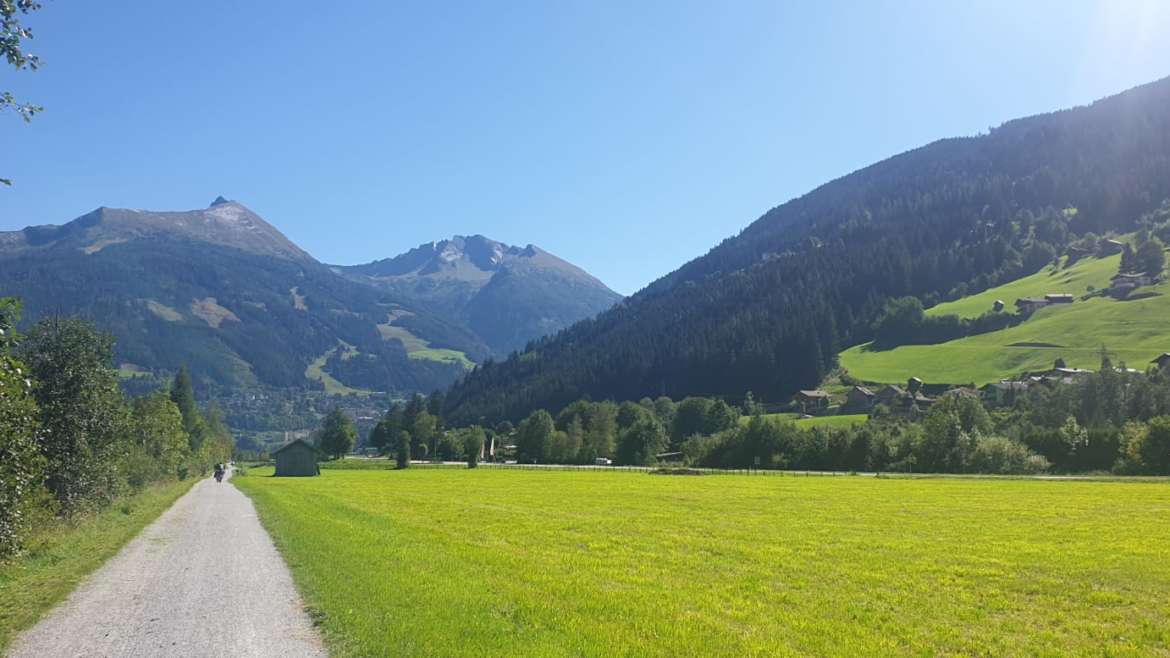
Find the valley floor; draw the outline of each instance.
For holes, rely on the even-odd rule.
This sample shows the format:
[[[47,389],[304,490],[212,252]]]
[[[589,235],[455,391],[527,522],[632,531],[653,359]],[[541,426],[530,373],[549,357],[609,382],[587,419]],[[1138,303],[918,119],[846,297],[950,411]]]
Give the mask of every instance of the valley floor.
[[[1149,656],[1170,653],[1170,571],[1170,488],[1163,482],[1086,482],[1019,480],[703,476],[677,477],[633,473],[479,469],[323,470],[318,478],[272,478],[259,468],[237,483],[253,499],[336,655],[660,655],[1075,655]]]

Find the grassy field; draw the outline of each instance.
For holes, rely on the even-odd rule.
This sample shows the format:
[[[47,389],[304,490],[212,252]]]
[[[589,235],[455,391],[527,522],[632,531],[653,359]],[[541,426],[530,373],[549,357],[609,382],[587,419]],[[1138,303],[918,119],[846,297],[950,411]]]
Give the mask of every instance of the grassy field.
[[[848,477],[704,476],[677,477],[627,473],[412,469],[404,471],[324,471],[319,478],[270,478],[257,469],[235,483],[252,497],[336,655],[540,656],[989,655],[1170,656],[1170,487],[1163,483],[951,479],[913,480]]]
[[[840,363],[854,377],[869,382],[900,383],[915,375],[929,383],[982,384],[1014,376],[1022,372],[1050,368],[1057,357],[1063,358],[1070,367],[1095,369],[1099,366],[1101,346],[1106,346],[1115,359],[1143,371],[1152,357],[1170,349],[1170,284],[1141,288],[1130,300],[1120,301],[1102,297],[1041,309],[1029,319],[1015,327],[934,345],[914,345],[872,352],[867,345],[855,346],[840,354]],[[1015,299],[1001,292],[1017,282],[976,296],[938,307],[953,306],[948,312],[972,312],[987,299],[971,306],[968,300],[984,297],[1002,298],[1010,304]],[[1089,262],[1082,274],[1094,271],[1113,258]]]
[[[34,624],[46,612],[70,593],[82,579],[114,555],[143,528],[153,521],[197,481],[191,479],[148,489],[74,525],[57,520],[45,527],[31,539],[27,553],[8,563],[0,563],[0,653],[11,641],[17,632]]]

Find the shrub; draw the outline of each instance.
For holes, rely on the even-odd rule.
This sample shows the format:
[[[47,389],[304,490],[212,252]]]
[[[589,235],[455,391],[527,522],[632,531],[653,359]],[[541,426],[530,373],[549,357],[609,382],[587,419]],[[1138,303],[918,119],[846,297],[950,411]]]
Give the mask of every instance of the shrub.
[[[978,439],[970,458],[970,468],[973,472],[992,474],[1035,474],[1047,471],[1050,465],[1046,459],[1031,452],[1026,446],[1004,437],[992,436]]]

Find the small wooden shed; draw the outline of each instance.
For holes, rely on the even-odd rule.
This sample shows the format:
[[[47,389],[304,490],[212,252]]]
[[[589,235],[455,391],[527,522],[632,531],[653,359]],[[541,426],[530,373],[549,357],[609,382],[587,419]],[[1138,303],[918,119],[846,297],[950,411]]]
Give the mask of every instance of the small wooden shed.
[[[275,477],[316,476],[320,474],[318,462],[321,454],[317,448],[302,439],[296,439],[272,453],[275,463]]]

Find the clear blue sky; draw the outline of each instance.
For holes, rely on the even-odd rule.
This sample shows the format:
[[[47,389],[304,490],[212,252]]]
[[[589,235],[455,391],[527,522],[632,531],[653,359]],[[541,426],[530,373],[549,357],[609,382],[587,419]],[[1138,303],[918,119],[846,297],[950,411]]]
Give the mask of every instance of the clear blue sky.
[[[1170,1],[934,2],[919,1],[834,3],[638,1],[442,2],[80,2],[45,0],[45,9],[28,19],[45,66],[36,74],[0,70],[0,87],[47,108],[30,126],[0,114],[0,175],[16,179],[13,189],[0,189],[0,230],[67,221],[100,205],[171,210],[204,207],[219,193],[246,203],[322,261],[349,264],[390,256],[420,243],[456,234],[480,233],[515,244],[535,243],[586,268],[619,292],[629,294],[735,233],[767,210],[832,178],[937,138],[975,134],[1011,118],[1081,104],[1170,74]]]

